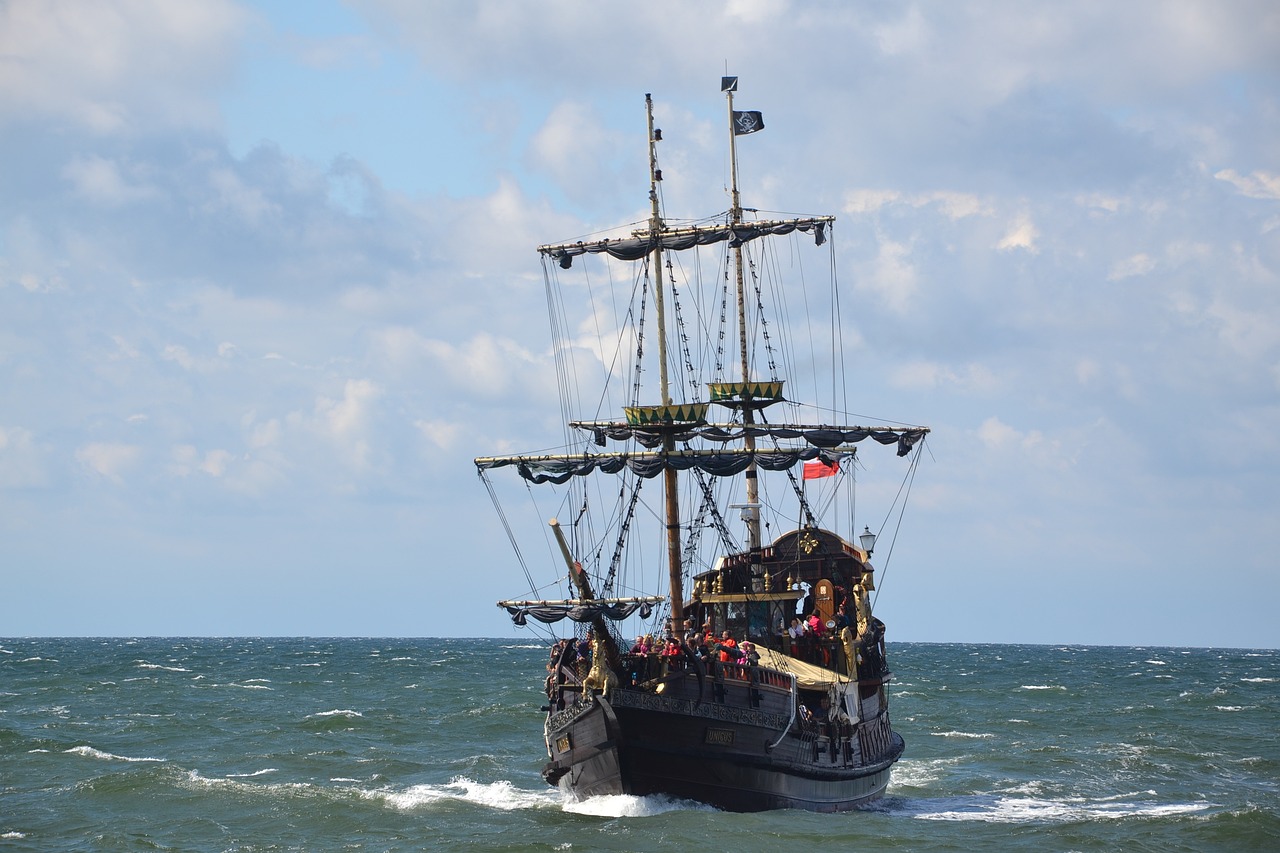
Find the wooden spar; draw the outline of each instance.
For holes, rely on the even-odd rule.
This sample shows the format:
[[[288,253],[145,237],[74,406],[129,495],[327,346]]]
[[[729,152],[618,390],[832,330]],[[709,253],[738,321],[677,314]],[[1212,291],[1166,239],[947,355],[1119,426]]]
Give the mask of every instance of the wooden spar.
[[[569,571],[570,577],[579,592],[580,602],[587,602],[596,600],[588,576],[580,564],[574,558],[557,519],[552,517],[548,522],[552,529]],[[619,650],[602,616],[597,615],[592,618],[591,622],[594,635],[603,645],[606,655],[606,659],[610,665],[617,665],[619,658]]]
[[[663,405],[671,405],[667,359],[667,342],[664,309],[662,250],[658,237],[664,227],[661,215],[657,185],[659,178],[657,163],[657,136],[654,125],[652,97],[646,93],[646,106],[649,152],[651,213],[650,228],[654,244],[652,264],[655,286],[655,302],[659,355],[660,395]],[[665,516],[666,526],[672,632],[679,636],[683,631],[683,592],[679,519],[678,486],[676,471],[668,467],[664,472]],[[663,437],[663,448],[668,454],[674,451],[674,437],[669,433]]]

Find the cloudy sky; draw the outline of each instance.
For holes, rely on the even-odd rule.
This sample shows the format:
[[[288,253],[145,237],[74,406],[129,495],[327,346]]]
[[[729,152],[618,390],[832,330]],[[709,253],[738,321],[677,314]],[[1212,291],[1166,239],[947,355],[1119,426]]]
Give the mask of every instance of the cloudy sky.
[[[898,640],[1280,647],[1280,169],[1280,9],[1272,2],[1007,3],[715,2],[220,2],[0,0],[0,635],[514,635],[493,598],[522,592],[522,579],[470,458],[522,445],[522,411],[555,415],[537,246],[635,219],[646,207],[643,94],[653,93],[669,149],[667,197],[691,216],[724,208],[719,76],[740,75],[739,107],[762,110],[768,127],[743,147],[748,206],[838,215],[840,276],[859,317],[849,334],[863,412],[934,428],[876,608]]]

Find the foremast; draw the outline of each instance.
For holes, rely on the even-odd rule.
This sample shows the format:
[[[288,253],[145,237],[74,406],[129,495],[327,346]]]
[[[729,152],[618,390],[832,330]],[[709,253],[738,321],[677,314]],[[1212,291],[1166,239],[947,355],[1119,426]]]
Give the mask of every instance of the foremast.
[[[657,164],[657,144],[661,133],[655,129],[651,94],[645,93],[649,155],[651,217],[649,225],[650,237],[653,244],[652,265],[655,287],[655,310],[658,329],[659,390],[662,406],[668,410],[674,404],[670,395],[664,303],[662,248],[661,235],[665,229],[661,214],[658,184],[661,174]],[[664,470],[665,519],[669,578],[669,591],[672,632],[679,637],[684,627],[683,602],[683,569],[682,565],[677,471],[669,467]],[[663,451],[669,455],[675,448],[675,439],[671,430],[664,430],[662,437]]]

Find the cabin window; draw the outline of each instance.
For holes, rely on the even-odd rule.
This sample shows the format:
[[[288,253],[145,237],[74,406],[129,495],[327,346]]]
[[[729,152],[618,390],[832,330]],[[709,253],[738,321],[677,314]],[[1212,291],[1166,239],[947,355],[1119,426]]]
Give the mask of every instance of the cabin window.
[[[771,612],[775,609],[770,602],[752,602],[748,606],[747,636],[758,641],[767,641],[770,637],[770,630],[774,620],[771,616]]]

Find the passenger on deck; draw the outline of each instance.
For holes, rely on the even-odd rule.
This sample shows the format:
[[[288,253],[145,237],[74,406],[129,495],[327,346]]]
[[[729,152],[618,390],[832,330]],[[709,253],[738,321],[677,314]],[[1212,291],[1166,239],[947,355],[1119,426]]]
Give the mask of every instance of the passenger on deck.
[[[789,654],[794,657],[799,657],[802,651],[806,629],[805,624],[801,622],[798,617],[793,617],[791,623],[785,633],[788,639],[789,650]]]
[[[760,656],[754,644],[749,641],[745,641],[740,645],[740,649],[744,658],[742,662],[749,666],[754,667],[759,666],[760,660]]]
[[[718,644],[721,662],[737,662],[739,655],[736,642],[729,631],[725,630],[722,634]]]

